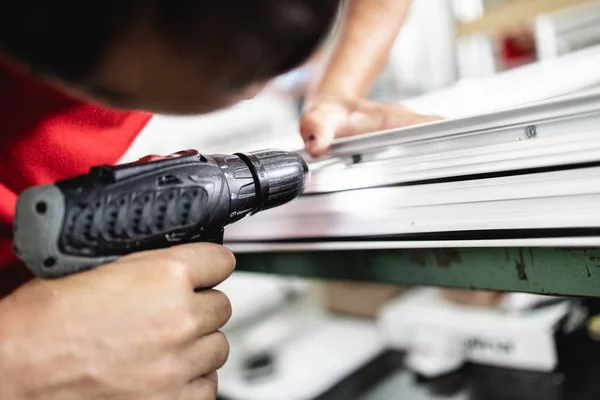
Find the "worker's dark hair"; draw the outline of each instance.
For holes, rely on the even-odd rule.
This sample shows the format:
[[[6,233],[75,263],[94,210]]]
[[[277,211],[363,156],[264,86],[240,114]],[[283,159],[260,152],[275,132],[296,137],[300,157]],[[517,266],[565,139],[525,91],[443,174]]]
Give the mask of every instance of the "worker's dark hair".
[[[270,77],[286,71],[305,60],[329,31],[342,0],[106,0],[94,2],[71,0],[43,1],[33,0],[1,1],[0,8],[0,52],[22,63],[35,71],[56,76],[71,82],[76,82],[86,76],[97,66],[112,44],[116,42],[143,18],[165,38],[174,49],[184,51],[192,49],[199,55],[236,66],[242,80]]]

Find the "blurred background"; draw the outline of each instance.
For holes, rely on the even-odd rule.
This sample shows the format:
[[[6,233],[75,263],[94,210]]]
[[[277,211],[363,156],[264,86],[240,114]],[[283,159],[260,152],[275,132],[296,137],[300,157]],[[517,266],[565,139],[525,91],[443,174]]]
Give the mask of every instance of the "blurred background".
[[[230,360],[220,373],[220,396],[229,400],[308,399],[517,399],[600,399],[600,388],[593,378],[600,369],[595,362],[600,331],[595,300],[568,299],[522,294],[487,293],[346,282],[324,282],[255,274],[237,273],[220,288],[231,298],[235,315],[225,328],[231,344]],[[374,100],[403,103],[416,111],[454,118],[486,112],[592,89],[600,84],[600,1],[566,0],[413,0],[409,16],[384,69],[369,95]],[[262,95],[218,113],[197,117],[155,117],[122,161],[131,161],[160,149],[165,154],[192,147],[208,153],[244,151],[275,147],[295,150],[303,147],[297,127],[307,82],[313,71],[316,59],[276,80]],[[517,354],[512,351],[517,344],[528,350]]]

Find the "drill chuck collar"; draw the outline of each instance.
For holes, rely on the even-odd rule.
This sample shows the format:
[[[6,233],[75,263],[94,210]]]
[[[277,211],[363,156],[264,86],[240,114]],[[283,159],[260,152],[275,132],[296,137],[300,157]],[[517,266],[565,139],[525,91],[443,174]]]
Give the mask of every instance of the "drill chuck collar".
[[[305,160],[297,153],[273,150],[229,155],[203,155],[192,149],[153,161],[132,163],[115,166],[101,166],[92,168],[88,174],[46,185],[32,187],[23,192],[18,198],[14,222],[14,252],[38,276],[45,278],[59,277],[88,269],[112,261],[121,256],[140,251],[168,247],[172,245],[193,242],[209,242],[222,243],[224,227],[246,216],[285,204],[299,196],[305,189],[309,173]]]

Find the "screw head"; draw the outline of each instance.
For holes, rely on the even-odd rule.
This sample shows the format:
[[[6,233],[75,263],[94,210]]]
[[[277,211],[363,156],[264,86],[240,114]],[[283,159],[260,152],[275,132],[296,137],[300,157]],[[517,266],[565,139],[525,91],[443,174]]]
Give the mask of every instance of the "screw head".
[[[43,201],[41,201],[36,204],[36,211],[40,214],[45,214],[47,210],[47,203]]]
[[[526,134],[528,138],[532,138],[537,136],[537,130],[536,126],[533,126],[533,125],[526,128]]]
[[[49,257],[45,259],[44,258],[43,263],[46,268],[50,268],[54,266],[56,263],[56,259],[52,257]]]

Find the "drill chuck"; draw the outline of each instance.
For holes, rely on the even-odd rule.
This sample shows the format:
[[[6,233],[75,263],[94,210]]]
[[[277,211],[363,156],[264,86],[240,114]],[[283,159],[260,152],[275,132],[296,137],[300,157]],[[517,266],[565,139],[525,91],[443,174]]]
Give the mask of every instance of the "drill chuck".
[[[222,243],[224,227],[252,214],[285,204],[299,196],[305,188],[309,174],[307,164],[301,156],[295,153],[274,150],[228,155],[206,155],[190,150],[147,162],[137,162],[115,166],[101,166],[92,168],[88,174],[61,181],[51,185],[35,186],[24,191],[18,198],[14,222],[14,239],[13,248],[16,254],[36,275],[46,278],[58,277],[84,270],[112,261],[121,256],[139,251],[163,248],[176,244],[204,241]]]
[[[301,156],[296,153],[289,153],[278,151],[264,151],[254,153],[244,154],[238,153],[237,156],[247,164],[252,174],[257,187],[258,197],[258,206],[254,213],[278,206],[286,203],[298,197],[305,188],[306,183],[309,172],[307,164]]]

